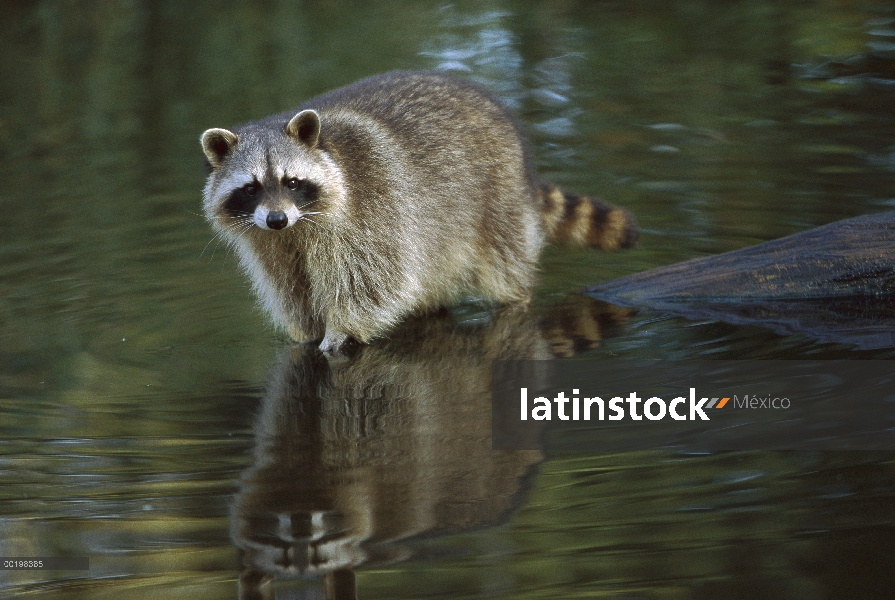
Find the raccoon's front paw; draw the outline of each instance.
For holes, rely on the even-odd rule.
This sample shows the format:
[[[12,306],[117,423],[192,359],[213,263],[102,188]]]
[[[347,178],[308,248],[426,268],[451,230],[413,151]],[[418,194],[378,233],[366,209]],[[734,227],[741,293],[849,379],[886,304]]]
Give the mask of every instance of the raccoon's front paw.
[[[320,351],[328,355],[339,356],[343,356],[343,350],[350,338],[349,334],[336,330],[327,330],[326,334],[319,347]]]

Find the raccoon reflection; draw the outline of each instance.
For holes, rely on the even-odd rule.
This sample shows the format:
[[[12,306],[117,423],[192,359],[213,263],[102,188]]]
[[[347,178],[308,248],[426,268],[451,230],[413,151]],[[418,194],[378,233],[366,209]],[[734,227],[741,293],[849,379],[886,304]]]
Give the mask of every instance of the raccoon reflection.
[[[244,569],[241,579],[244,598],[257,597],[272,578],[324,576],[333,598],[335,589],[353,585],[352,569],[412,558],[415,540],[498,524],[519,504],[527,480],[542,457],[539,451],[491,451],[491,361],[497,359],[542,359],[554,357],[553,348],[568,349],[598,342],[582,340],[581,330],[595,338],[626,313],[604,312],[600,303],[581,297],[543,317],[530,310],[500,310],[486,324],[457,324],[449,315],[413,320],[398,328],[390,339],[361,347],[348,361],[333,363],[310,346],[295,346],[285,353],[272,375],[257,423],[254,463],[241,478],[232,514],[232,539],[241,550]],[[575,339],[559,344],[560,331],[565,324]],[[592,323],[584,325],[589,310]],[[540,331],[549,331],[549,341]]]

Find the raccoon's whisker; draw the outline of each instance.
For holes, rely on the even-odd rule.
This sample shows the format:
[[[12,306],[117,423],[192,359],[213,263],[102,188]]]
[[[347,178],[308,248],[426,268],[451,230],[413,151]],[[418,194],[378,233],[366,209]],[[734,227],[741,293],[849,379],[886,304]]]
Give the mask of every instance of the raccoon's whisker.
[[[250,229],[256,226],[254,222],[250,220],[245,224],[245,226],[239,231],[238,235],[240,235],[244,233]]]
[[[202,257],[207,249],[212,243],[216,241],[219,243],[225,234],[231,229],[232,229],[233,225],[228,225],[225,229],[216,233],[208,242],[203,249],[200,254],[200,258]],[[211,258],[213,258],[214,254],[214,250],[213,250]],[[215,245],[216,250],[217,245]]]
[[[221,234],[220,233],[216,234],[215,234],[203,248],[203,249],[200,253],[199,258],[201,258],[204,254],[210,244],[216,240]]]
[[[233,232],[237,230],[240,230],[247,225],[246,220],[241,219],[239,220],[227,225],[224,232],[229,233]],[[251,221],[248,222],[251,223]]]
[[[299,221],[304,221],[312,224],[318,227],[323,230],[325,230],[325,228],[319,223],[318,223],[311,219],[307,218],[304,215],[298,218]]]
[[[211,254],[210,260],[213,258],[217,248],[226,234],[231,234],[238,236],[242,234],[254,225],[253,221],[250,214],[246,213],[247,216],[234,216],[228,217],[231,222],[226,224],[223,229],[214,235],[204,247],[200,254],[200,259],[212,243],[216,243]]]
[[[254,226],[254,220],[251,218],[243,218],[233,224],[232,227],[234,229],[240,229],[244,226],[248,225],[250,226]]]
[[[247,222],[241,222],[234,225],[231,229],[233,233],[234,237],[238,237],[242,235],[251,228],[255,226],[251,220]]]
[[[224,232],[218,232],[205,246],[200,254],[200,258],[203,256],[209,245],[217,241],[212,252],[209,260],[213,259],[216,249],[220,241],[223,237]]]
[[[248,230],[255,226],[253,221],[243,218],[239,222],[232,225],[227,228],[228,232],[232,233],[233,237],[239,237],[243,235]],[[212,253],[212,259],[217,249],[218,245],[216,245]]]

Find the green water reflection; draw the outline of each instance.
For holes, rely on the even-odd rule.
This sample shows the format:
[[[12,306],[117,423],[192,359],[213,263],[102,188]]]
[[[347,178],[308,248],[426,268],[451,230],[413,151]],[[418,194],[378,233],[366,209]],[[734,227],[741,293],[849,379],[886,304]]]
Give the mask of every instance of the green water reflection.
[[[600,358],[893,358],[893,350],[864,351],[753,327],[686,321],[660,313],[633,313],[566,299],[567,292],[629,273],[754,244],[847,217],[889,209],[895,204],[895,74],[895,14],[888,5],[869,2],[300,2],[31,2],[0,5],[0,256],[0,556],[91,556],[91,572],[0,571],[0,595],[56,598],[155,597],[236,598],[245,550],[236,527],[247,481],[264,469],[265,421],[284,346],[254,306],[250,289],[199,214],[203,172],[198,136],[208,127],[233,125],[288,108],[301,100],[366,75],[402,67],[459,71],[482,81],[522,114],[544,178],[631,209],[643,229],[639,249],[615,255],[555,248],[546,252],[532,320],[507,321],[471,305],[455,311],[456,324],[418,326],[405,350],[377,346],[365,356],[378,369],[427,382],[439,370],[483,368],[494,349]],[[412,389],[405,405],[368,413],[382,421],[351,437],[335,426],[320,445],[285,447],[298,458],[335,453],[306,472],[338,482],[316,496],[287,480],[288,510],[334,510],[386,527],[384,558],[355,564],[360,597],[889,598],[893,592],[894,454],[761,453],[689,456],[654,453],[502,460],[456,449],[488,436],[473,425],[487,398],[477,395],[457,423]],[[317,583],[281,580],[269,591],[281,597],[319,597]],[[336,409],[329,423],[354,422]]]

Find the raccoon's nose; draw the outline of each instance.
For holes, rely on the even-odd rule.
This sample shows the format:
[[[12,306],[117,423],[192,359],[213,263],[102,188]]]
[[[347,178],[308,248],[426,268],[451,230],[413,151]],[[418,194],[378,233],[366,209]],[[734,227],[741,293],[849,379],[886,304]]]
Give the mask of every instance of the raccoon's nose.
[[[266,223],[269,228],[276,230],[282,229],[288,225],[288,218],[284,211],[272,211],[267,216]]]

